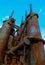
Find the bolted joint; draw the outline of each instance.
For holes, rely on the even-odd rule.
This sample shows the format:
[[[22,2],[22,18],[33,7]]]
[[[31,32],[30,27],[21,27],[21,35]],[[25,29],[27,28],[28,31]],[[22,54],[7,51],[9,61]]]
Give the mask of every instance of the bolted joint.
[[[25,44],[26,45],[30,45],[30,40],[26,38],[23,39],[25,40],[23,40]]]

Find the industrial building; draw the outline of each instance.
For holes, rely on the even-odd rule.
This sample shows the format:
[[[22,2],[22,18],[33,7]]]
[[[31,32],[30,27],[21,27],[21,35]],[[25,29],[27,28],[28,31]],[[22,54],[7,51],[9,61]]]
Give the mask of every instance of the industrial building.
[[[16,20],[12,18],[13,11],[12,13],[8,20],[3,21],[3,24],[0,30],[0,65],[45,65],[45,52],[44,48],[45,40],[42,39],[41,33],[39,25],[38,18],[39,17],[38,14],[33,12],[32,9],[32,5],[30,5],[30,11],[28,15],[26,15],[24,22],[23,19],[20,26],[19,26],[15,24],[15,22]]]

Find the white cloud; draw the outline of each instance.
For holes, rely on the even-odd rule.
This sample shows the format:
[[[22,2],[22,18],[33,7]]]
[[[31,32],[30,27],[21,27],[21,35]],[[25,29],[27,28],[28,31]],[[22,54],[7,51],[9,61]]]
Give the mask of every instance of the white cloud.
[[[0,25],[0,29],[2,26],[3,25]]]
[[[4,16],[6,17],[2,18],[2,22],[3,21],[9,18],[9,16]]]
[[[42,37],[45,41],[45,28],[42,28],[41,31]],[[44,51],[45,49],[45,44],[44,46]]]
[[[45,49],[45,44],[44,46],[44,51]]]
[[[42,37],[45,41],[45,29],[44,27],[41,31]]]
[[[41,11],[44,9],[40,9],[39,12],[39,14],[43,12]]]

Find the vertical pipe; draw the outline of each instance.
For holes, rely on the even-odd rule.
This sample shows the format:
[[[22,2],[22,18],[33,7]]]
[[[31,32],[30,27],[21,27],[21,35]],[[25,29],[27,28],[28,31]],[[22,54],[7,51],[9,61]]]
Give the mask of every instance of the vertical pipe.
[[[0,62],[1,64],[4,54],[5,50],[4,52],[5,47],[7,44],[7,43],[9,36],[11,28],[11,26],[7,23],[11,21],[6,21],[1,29],[0,36]]]

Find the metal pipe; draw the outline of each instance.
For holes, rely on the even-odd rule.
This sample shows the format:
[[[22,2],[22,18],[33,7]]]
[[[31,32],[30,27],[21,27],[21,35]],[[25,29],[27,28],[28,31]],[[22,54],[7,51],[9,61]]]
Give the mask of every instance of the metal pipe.
[[[11,29],[11,25],[8,24],[10,21],[12,24],[11,20],[9,20],[5,22],[1,29],[0,36],[0,64],[2,62],[5,51],[5,48],[7,44],[10,32],[12,31],[10,31]]]

